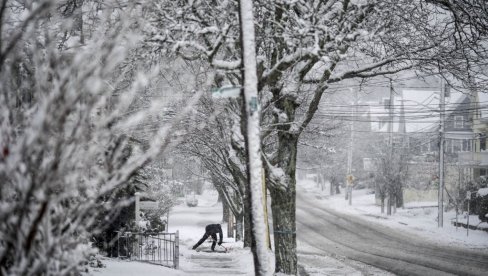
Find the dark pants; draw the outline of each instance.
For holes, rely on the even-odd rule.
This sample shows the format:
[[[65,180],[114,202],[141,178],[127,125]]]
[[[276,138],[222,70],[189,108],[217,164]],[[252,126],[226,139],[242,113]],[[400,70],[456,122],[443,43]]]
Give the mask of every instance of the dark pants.
[[[213,252],[216,245],[217,237],[218,236],[214,233],[211,234],[205,233],[201,239],[193,246],[193,249],[195,249],[199,246],[210,236],[212,237],[213,241],[211,248]]]

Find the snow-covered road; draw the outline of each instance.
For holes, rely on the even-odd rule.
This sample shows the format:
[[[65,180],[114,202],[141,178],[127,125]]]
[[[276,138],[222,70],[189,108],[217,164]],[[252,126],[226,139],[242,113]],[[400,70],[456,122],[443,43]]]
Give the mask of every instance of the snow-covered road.
[[[412,234],[405,234],[388,227],[370,223],[359,218],[339,213],[319,203],[313,194],[298,192],[297,197],[297,237],[304,248],[313,248],[316,252],[322,252],[326,256],[332,256],[349,264],[355,261],[383,269],[398,275],[488,275],[488,254],[478,251],[441,245]],[[374,272],[371,267],[365,266],[362,270],[367,274],[379,275],[380,271]]]

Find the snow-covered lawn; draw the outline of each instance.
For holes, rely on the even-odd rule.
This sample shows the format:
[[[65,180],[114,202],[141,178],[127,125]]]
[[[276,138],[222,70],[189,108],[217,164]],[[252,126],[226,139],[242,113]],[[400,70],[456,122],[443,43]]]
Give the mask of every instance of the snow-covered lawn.
[[[436,206],[437,202],[419,202],[406,204],[406,208],[397,208],[397,212],[391,216],[387,216],[381,213],[380,207],[375,205],[374,195],[369,189],[354,190],[352,198],[352,206],[345,200],[344,193],[337,195],[330,196],[327,189],[321,190],[313,181],[307,180],[301,180],[297,186],[303,192],[314,193],[323,205],[328,206],[337,211],[351,215],[361,216],[364,219],[390,227],[413,233],[426,238],[440,244],[453,245],[464,247],[484,249],[488,249],[488,233],[480,230],[469,230],[469,237],[467,234],[467,229],[453,226],[451,221],[455,221],[456,216],[454,211],[444,212],[444,225],[441,229],[437,225],[437,207],[417,208],[421,206]],[[476,225],[480,222],[477,217],[472,215],[470,218],[470,225]],[[458,215],[458,221],[467,221],[462,215]],[[479,225],[482,226],[488,226],[486,222]]]

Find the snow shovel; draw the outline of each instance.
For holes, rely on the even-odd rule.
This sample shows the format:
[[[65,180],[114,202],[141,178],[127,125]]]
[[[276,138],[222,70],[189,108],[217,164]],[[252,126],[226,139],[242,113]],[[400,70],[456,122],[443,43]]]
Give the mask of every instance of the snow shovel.
[[[224,247],[225,253],[228,253],[229,252],[229,248],[222,246],[224,245],[218,245],[221,246],[223,249]]]
[[[226,247],[220,244],[218,244],[218,242],[212,238],[212,241],[215,241],[217,244],[219,246],[223,248],[224,248],[226,254],[227,253],[229,252],[229,248]]]

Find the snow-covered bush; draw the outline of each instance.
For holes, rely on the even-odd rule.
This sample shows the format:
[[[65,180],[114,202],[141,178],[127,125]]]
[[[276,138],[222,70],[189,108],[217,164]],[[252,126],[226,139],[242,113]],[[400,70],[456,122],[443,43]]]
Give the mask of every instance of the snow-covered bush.
[[[487,218],[488,212],[488,188],[483,188],[479,189],[476,195],[477,195],[476,202],[476,213],[477,213],[480,220],[484,222],[488,222],[488,216]]]

